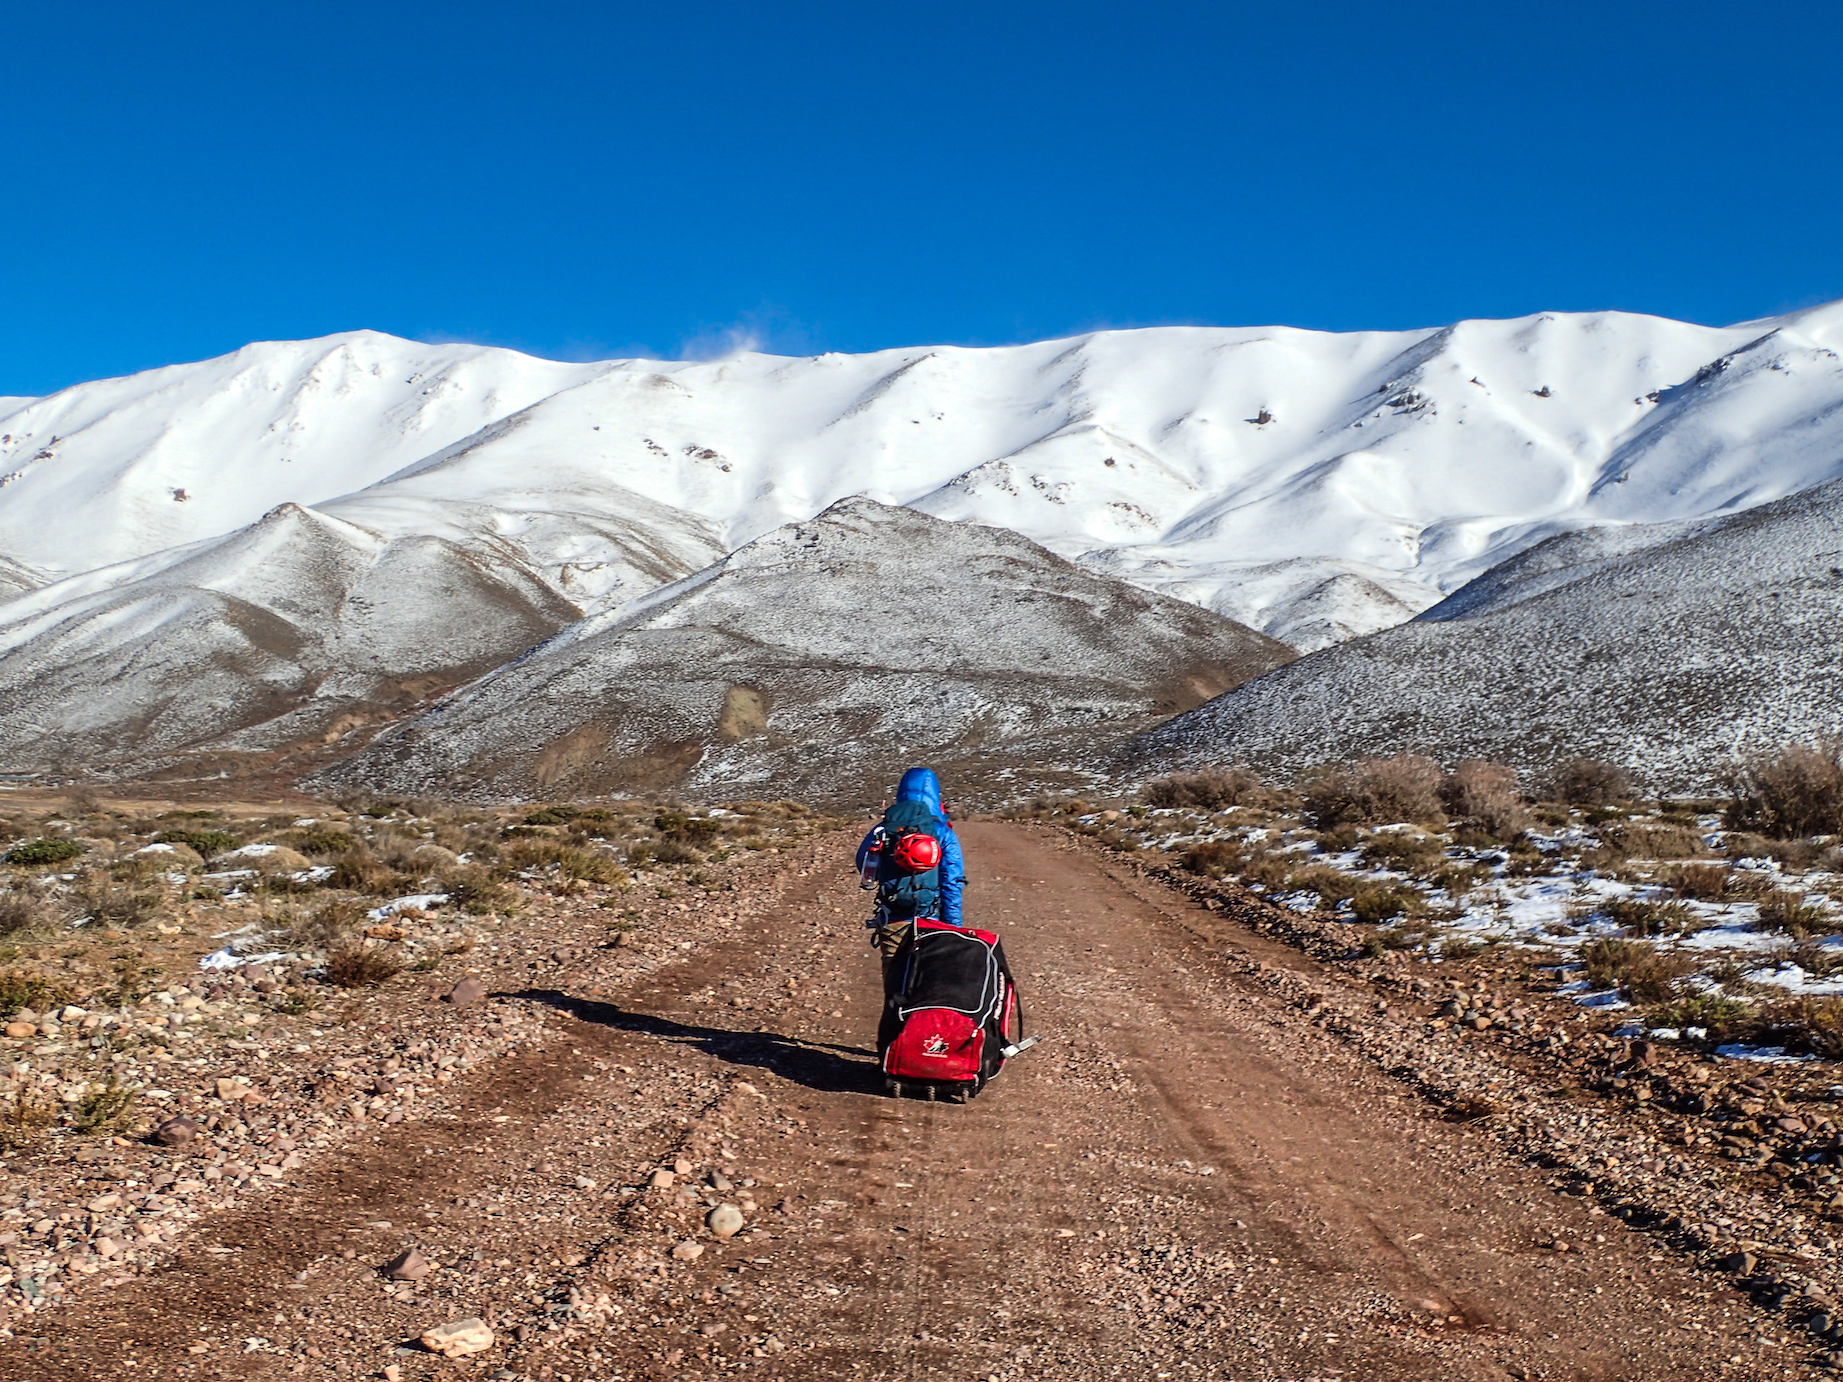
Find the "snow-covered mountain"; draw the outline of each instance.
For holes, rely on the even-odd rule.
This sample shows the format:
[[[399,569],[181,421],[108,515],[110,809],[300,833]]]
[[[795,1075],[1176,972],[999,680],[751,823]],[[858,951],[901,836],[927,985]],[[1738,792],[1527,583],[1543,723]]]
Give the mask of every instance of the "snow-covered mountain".
[[[952,774],[958,796],[1092,778],[1118,738],[1292,659],[1290,647],[1196,607],[1083,571],[1013,533],[853,498],[759,538],[710,568],[614,612],[586,619],[309,780],[316,786],[505,797],[576,796],[673,788],[747,796],[802,792],[877,797],[894,765],[929,760]]]
[[[320,509],[394,540],[434,536],[491,542],[506,525],[520,532],[521,561],[568,601],[590,611],[631,598],[633,581],[618,555],[602,579],[600,525],[630,517],[631,495],[730,549],[853,494],[1016,530],[1085,565],[1212,608],[1307,649],[1397,623],[1544,536],[1597,525],[1686,519],[1733,511],[1843,476],[1843,303],[1721,329],[1613,312],[1468,322],[1437,330],[1328,334],[1281,328],[1158,328],[991,349],[919,348],[795,359],[749,353],[722,361],[561,364],[485,347],[420,345],[372,333],[251,346],[220,359],[86,385],[0,409],[0,593],[131,561],[176,546],[226,537],[288,501]]]
[[[1710,519],[1560,535],[1506,562],[1411,623],[1314,653],[1157,728],[1130,745],[1124,758],[1140,772],[1241,761],[1284,775],[1324,762],[1405,751],[1426,752],[1449,763],[1471,756],[1511,763],[1540,777],[1559,760],[1582,755],[1628,765],[1651,790],[1708,792],[1733,757],[1843,733],[1843,482],[1834,482],[1741,513]]]

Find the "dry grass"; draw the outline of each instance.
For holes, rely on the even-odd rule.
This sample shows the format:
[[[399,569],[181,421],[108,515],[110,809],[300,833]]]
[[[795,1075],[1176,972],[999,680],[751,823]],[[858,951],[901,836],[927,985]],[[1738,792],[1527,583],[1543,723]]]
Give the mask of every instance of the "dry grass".
[[[78,1134],[88,1136],[115,1136],[124,1134],[131,1130],[136,1122],[138,1094],[118,1084],[112,1074],[103,1086],[92,1085],[73,1108],[73,1126]]]
[[[0,1018],[10,1018],[25,1009],[40,1012],[70,1002],[74,996],[67,986],[44,975],[26,970],[14,969],[0,972]]]
[[[13,1151],[27,1148],[44,1135],[58,1120],[58,1107],[48,1098],[28,1087],[23,1087],[0,1106],[0,1150]]]
[[[1679,864],[1663,871],[1661,877],[1680,897],[1700,901],[1720,901],[1724,896],[1728,880],[1728,871],[1724,866],[1716,864]]]
[[[1785,889],[1776,889],[1760,899],[1757,930],[1784,933],[1796,940],[1835,929],[1830,923],[1826,912],[1809,901],[1806,893]]]

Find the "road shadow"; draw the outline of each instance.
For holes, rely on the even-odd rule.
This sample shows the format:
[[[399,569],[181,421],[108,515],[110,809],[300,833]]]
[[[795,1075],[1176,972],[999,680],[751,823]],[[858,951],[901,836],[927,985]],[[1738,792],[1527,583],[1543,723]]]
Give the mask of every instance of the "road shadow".
[[[689,1046],[728,1064],[764,1069],[817,1092],[881,1094],[883,1077],[874,1051],[860,1047],[812,1042],[774,1032],[737,1030],[688,1024],[551,989],[528,989],[503,995],[545,1005],[583,1021]]]

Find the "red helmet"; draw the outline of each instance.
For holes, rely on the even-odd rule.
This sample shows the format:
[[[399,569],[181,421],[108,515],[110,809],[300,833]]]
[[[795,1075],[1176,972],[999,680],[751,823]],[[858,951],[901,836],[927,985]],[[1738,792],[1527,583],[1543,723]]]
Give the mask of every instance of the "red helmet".
[[[942,849],[938,840],[927,834],[913,833],[904,835],[897,841],[894,857],[899,866],[910,872],[921,872],[937,867],[941,861]]]

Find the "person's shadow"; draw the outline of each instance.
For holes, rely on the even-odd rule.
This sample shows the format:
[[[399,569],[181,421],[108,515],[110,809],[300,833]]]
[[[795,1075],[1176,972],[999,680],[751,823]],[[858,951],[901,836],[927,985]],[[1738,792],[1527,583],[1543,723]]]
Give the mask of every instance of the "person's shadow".
[[[653,1015],[623,1010],[616,1004],[578,997],[555,989],[528,989],[505,995],[565,1011],[580,1020],[691,1046],[726,1063],[769,1070],[791,1081],[820,1092],[877,1094],[882,1092],[882,1074],[874,1051],[865,1048],[807,1041],[777,1033],[689,1025]]]

